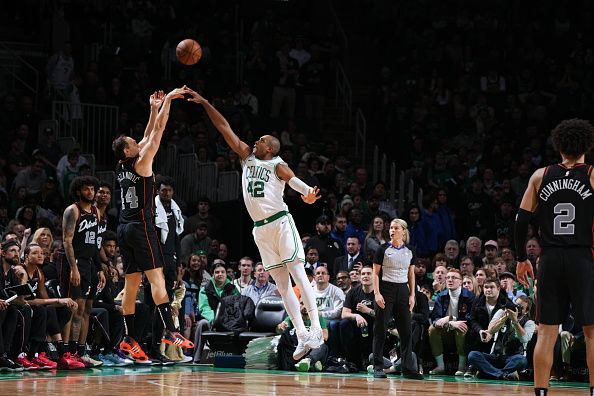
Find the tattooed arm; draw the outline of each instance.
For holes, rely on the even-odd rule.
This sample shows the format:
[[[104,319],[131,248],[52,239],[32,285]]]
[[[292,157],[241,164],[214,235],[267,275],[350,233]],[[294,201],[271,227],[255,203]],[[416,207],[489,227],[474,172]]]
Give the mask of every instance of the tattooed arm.
[[[80,284],[80,274],[78,270],[77,263],[73,247],[73,239],[77,220],[79,216],[79,211],[76,205],[72,204],[64,211],[63,220],[63,244],[66,256],[71,269],[70,277],[70,281],[72,285],[76,286]]]

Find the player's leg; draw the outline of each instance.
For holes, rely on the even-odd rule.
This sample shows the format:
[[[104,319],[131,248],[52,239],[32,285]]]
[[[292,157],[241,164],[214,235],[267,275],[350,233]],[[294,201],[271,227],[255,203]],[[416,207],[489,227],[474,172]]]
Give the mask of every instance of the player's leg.
[[[302,300],[308,312],[311,322],[312,329],[321,334],[321,329],[319,319],[319,314],[316,302],[313,288],[307,277],[304,269],[305,255],[299,234],[291,215],[289,213],[281,222],[279,226],[280,230],[279,237],[279,253],[281,262],[286,264],[288,270],[300,291]]]
[[[564,251],[566,267],[572,269],[567,271],[568,277],[567,282],[571,285],[570,289],[572,312],[577,323],[582,323],[586,347],[586,356],[589,373],[589,378],[590,388],[594,386],[594,289],[594,276],[592,254],[590,248],[575,248]],[[590,394],[592,394],[592,388],[591,389]]]
[[[533,358],[534,370],[534,382],[535,388],[548,388],[550,373],[553,361],[553,349],[558,336],[559,325],[551,325],[539,324],[538,329],[538,336]]]
[[[287,264],[287,269],[295,282],[301,293],[301,297],[310,317],[312,329],[321,329],[319,318],[319,314],[316,302],[313,288],[310,283],[305,272],[303,262],[299,260],[297,260]]]
[[[589,371],[589,383],[591,388],[594,387],[594,325],[590,325],[588,326],[583,326],[584,336],[586,344],[586,350],[587,364]]]
[[[157,314],[155,319],[161,321],[165,330],[162,340],[163,342],[184,348],[193,348],[194,344],[178,333],[173,321],[173,315],[170,304],[169,299],[165,285],[165,279],[162,267],[158,267],[144,272],[151,286],[151,294],[156,307]]]
[[[288,315],[295,328],[298,332],[306,332],[306,330],[301,314],[299,301],[291,285],[290,276],[288,269],[284,264],[278,267],[272,268],[268,270],[275,282],[284,304]]]
[[[542,254],[538,271],[537,294],[536,302],[537,306],[538,335],[533,357],[534,373],[534,384],[536,389],[547,389],[548,387],[553,358],[554,347],[559,333],[559,324],[568,316],[570,301],[570,291],[566,282],[573,270],[564,264],[564,257],[560,248],[549,248]]]

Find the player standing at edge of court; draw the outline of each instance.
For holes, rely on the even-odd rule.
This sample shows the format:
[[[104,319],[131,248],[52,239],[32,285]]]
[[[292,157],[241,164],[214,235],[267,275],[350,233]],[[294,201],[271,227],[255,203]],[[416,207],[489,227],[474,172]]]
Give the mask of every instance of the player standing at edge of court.
[[[582,323],[586,343],[587,363],[589,370],[590,395],[594,395],[594,302],[593,237],[594,197],[592,193],[594,182],[591,165],[584,164],[586,154],[594,144],[594,129],[588,121],[577,119],[569,119],[561,122],[552,132],[552,143],[563,159],[561,163],[538,169],[531,177],[518,211],[515,228],[516,250],[518,255],[517,276],[522,285],[529,286],[528,276],[534,277],[532,265],[526,255],[525,245],[529,221],[533,213],[536,213],[543,248],[538,269],[537,307],[538,337],[534,353],[535,395],[546,396],[555,343],[558,337],[559,324],[563,322],[569,313],[570,305],[577,324]]]

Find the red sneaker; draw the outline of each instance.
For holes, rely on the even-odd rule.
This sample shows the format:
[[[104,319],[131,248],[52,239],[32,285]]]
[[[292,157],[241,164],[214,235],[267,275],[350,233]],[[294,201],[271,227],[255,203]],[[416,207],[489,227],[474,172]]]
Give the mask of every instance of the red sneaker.
[[[40,362],[44,363],[44,366],[49,368],[50,369],[56,369],[57,367],[57,362],[54,361],[48,358],[47,354],[44,352],[42,352],[38,354],[37,358]]]
[[[36,364],[27,358],[27,357],[25,353],[21,353],[17,359],[15,361],[16,363],[22,365],[24,370],[37,370],[41,368]]]
[[[151,364],[151,361],[138,343],[130,336],[126,336],[120,344],[120,350],[122,351],[137,363],[140,364]]]
[[[71,355],[71,358],[76,361],[83,364],[85,367],[86,368],[90,368],[94,367],[94,365],[86,361],[77,353]]]
[[[39,357],[34,357],[30,359],[31,363],[32,363],[38,366],[38,369],[42,370],[46,370],[52,368],[49,366],[47,366],[45,362],[39,359]]]
[[[181,335],[177,332],[165,331],[165,335],[162,339],[162,342],[183,348],[194,348],[194,344]]]
[[[57,368],[61,370],[69,370],[82,369],[86,368],[85,364],[81,363],[74,359],[70,352],[67,352],[60,358],[57,364]]]

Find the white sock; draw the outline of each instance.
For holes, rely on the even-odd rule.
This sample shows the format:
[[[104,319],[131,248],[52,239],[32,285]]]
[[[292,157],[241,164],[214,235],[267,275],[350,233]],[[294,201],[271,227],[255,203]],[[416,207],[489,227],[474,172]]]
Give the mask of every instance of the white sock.
[[[311,328],[315,330],[320,330],[321,328],[319,317],[319,313],[316,302],[313,288],[306,275],[303,265],[300,261],[297,260],[287,264],[287,268],[301,293],[301,297],[305,306],[307,309],[311,324]]]
[[[302,334],[307,331],[304,324],[301,314],[299,301],[294,291],[290,285],[290,277],[288,269],[284,266],[283,267],[271,269],[269,272],[275,281],[278,289],[280,293],[288,315],[295,329]]]

